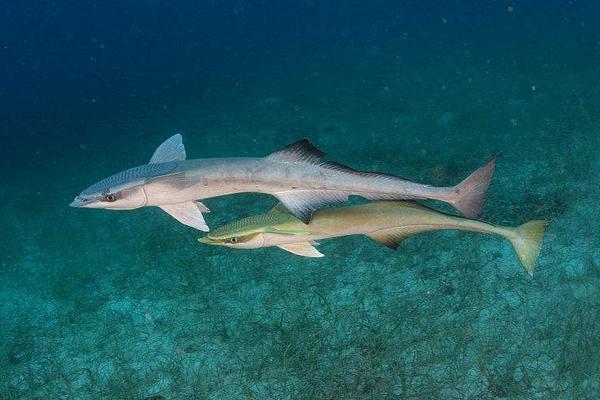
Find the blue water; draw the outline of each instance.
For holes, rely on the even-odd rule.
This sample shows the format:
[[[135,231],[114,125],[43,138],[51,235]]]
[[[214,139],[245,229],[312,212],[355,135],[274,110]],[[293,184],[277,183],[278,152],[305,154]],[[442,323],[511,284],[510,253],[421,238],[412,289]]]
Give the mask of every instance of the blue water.
[[[596,399],[600,395],[600,230],[597,220],[600,177],[600,7],[593,2],[457,1],[344,1],[192,1],[83,2],[63,1],[6,1],[0,13],[0,193],[0,399]],[[274,248],[244,251],[198,245],[199,232],[178,223],[162,211],[151,208],[119,212],[68,208],[69,201],[84,188],[118,171],[147,162],[158,144],[176,132],[182,132],[189,158],[264,155],[305,136],[334,160],[361,170],[386,172],[435,185],[454,185],[496,152],[501,153],[482,218],[497,224],[514,225],[533,219],[552,219],[534,277],[527,276],[508,243],[496,237],[452,232],[426,234],[407,240],[396,253],[361,236],[321,241],[322,259],[301,258]],[[206,218],[211,227],[268,210],[276,201],[266,195],[243,194],[204,201],[212,211]]]

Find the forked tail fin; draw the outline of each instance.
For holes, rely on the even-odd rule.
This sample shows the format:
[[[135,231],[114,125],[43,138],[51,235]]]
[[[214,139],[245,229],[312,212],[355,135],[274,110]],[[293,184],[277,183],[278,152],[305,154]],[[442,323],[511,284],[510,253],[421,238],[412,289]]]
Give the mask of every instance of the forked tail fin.
[[[536,262],[541,250],[545,228],[549,225],[549,221],[543,220],[533,220],[513,229],[513,235],[508,236],[519,259],[529,274],[532,276],[535,268]]]
[[[476,219],[480,217],[482,213],[487,191],[494,173],[496,160],[499,155],[494,155],[486,164],[475,171],[465,179],[453,188],[456,196],[455,200],[449,202],[467,218]]]

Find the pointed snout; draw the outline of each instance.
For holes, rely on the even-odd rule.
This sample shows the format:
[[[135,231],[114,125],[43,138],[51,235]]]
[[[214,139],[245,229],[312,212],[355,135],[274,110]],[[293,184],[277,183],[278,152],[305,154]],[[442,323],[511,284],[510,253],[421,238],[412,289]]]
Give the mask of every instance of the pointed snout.
[[[87,205],[92,201],[90,200],[80,196],[78,196],[74,198],[74,199],[69,205],[70,207],[79,208],[85,207]]]
[[[198,241],[199,243],[208,244],[216,245],[214,244],[220,244],[220,242],[212,239],[207,236],[205,236],[198,239]]]

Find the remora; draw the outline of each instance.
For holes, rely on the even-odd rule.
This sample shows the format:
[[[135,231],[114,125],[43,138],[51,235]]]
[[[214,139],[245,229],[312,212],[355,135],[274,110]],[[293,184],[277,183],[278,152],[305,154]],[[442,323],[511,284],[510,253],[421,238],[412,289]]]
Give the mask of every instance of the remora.
[[[361,172],[334,162],[321,160],[325,153],[313,146],[307,139],[303,139],[265,157],[255,158],[211,158],[186,160],[186,153],[181,134],[176,134],[159,146],[148,164],[126,170],[109,177],[89,187],[78,195],[70,205],[74,207],[128,210],[148,206],[159,207],[182,223],[203,231],[209,230],[201,213],[210,211],[198,200],[244,192],[258,192],[273,195],[294,215],[307,224],[313,211],[325,205],[345,201],[351,194],[371,200],[432,199],[449,203],[467,217],[476,218],[480,216],[488,187],[494,172],[496,156],[456,186],[450,187],[435,187],[406,180],[383,173]]]

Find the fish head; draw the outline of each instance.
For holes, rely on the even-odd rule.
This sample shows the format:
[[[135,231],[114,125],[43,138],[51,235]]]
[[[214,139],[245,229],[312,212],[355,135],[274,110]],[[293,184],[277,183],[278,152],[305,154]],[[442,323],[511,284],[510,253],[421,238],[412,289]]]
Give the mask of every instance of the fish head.
[[[71,207],[82,208],[95,208],[117,210],[129,210],[139,208],[145,206],[148,201],[144,188],[146,181],[143,169],[147,166],[142,166],[123,171],[100,181],[81,192],[70,204]]]
[[[210,232],[204,237],[197,240],[201,243],[243,249],[250,249],[263,247],[264,243],[264,230],[267,225],[262,222],[262,216],[252,216],[254,217],[245,218],[222,226]]]
[[[210,234],[198,239],[199,242],[204,244],[224,246],[226,247],[242,249],[254,249],[263,247],[265,242],[264,234],[260,232],[256,232],[248,234],[243,234],[221,235],[217,236]]]
[[[201,243],[243,249],[251,249],[272,246],[272,241],[281,236],[290,236],[305,235],[309,234],[306,225],[296,218],[282,207],[277,205],[274,209],[267,213],[244,218],[222,226],[210,232],[204,237],[197,240]]]

